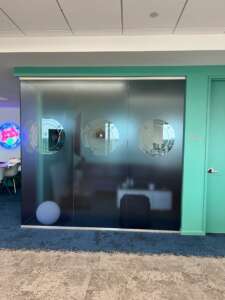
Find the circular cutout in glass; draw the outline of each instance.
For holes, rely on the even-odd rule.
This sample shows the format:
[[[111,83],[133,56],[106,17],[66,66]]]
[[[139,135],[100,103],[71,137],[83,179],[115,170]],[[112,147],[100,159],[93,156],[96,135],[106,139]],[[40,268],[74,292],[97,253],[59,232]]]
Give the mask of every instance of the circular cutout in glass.
[[[90,148],[92,152],[96,155],[101,156],[107,156],[114,151],[118,147],[119,143],[119,133],[118,129],[113,122],[106,120],[102,119],[98,119],[91,122],[84,128],[83,133],[83,138],[85,147]]]
[[[43,118],[41,124],[42,128],[41,133],[41,143],[42,147],[41,147],[43,155],[44,154],[53,154],[58,152],[63,146],[65,142],[65,132],[62,125],[56,120],[55,119],[51,119]]]
[[[144,123],[140,130],[140,138],[139,147],[141,151],[148,155],[155,156],[163,156],[167,154],[172,148],[174,144],[175,140],[175,133],[173,127],[168,123],[162,120],[156,119],[152,120],[150,120]]]
[[[24,124],[23,136],[24,140],[23,138],[24,149],[30,153],[32,153],[38,151],[39,132],[38,122],[29,120]]]

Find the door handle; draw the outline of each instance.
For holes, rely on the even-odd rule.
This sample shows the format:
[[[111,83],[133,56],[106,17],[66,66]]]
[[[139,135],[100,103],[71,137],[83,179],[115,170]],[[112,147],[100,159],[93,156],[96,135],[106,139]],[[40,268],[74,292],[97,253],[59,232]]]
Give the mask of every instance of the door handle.
[[[213,168],[208,168],[207,172],[210,174],[217,173],[218,173],[218,170],[217,170]]]

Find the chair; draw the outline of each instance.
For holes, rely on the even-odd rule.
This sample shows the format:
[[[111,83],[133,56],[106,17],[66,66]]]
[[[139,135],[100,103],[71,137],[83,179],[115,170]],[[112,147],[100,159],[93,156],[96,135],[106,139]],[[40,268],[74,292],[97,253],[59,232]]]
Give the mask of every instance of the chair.
[[[122,197],[121,201],[120,210],[120,226],[123,228],[144,229],[148,229],[150,225],[150,205],[148,197],[147,197],[143,195],[126,195],[126,194]]]
[[[7,182],[12,181],[13,186],[14,194],[16,194],[16,188],[15,177],[18,173],[18,164],[13,164],[15,165],[7,166],[9,167],[5,168],[4,175],[4,179],[3,179],[6,186],[8,187],[8,186]]]
[[[5,169],[4,167],[0,167],[0,188],[2,188],[3,184],[4,175]]]
[[[21,163],[21,159],[17,158],[10,158],[8,161],[9,164],[14,164],[12,165],[17,164]]]

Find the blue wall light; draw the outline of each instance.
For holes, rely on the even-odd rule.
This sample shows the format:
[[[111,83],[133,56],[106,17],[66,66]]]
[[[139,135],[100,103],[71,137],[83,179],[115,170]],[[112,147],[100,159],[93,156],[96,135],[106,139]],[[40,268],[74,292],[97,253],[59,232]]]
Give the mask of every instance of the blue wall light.
[[[20,126],[13,122],[7,122],[0,125],[0,146],[4,147],[6,149],[13,149],[19,146],[21,141],[20,136]]]

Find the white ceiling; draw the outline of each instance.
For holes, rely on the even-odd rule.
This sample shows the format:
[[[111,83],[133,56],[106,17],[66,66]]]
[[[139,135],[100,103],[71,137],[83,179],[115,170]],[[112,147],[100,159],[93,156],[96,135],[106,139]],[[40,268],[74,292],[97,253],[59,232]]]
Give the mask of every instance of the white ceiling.
[[[127,0],[123,0],[123,30],[124,34],[156,34],[160,33],[167,34],[173,33],[178,19],[185,4],[185,0]],[[150,15],[153,14],[153,17]]]
[[[121,34],[121,4],[120,0],[59,0],[58,2],[61,8],[64,13],[68,23],[74,35],[101,35],[105,33],[110,34]]]
[[[165,34],[220,34],[225,32],[225,0],[0,0],[0,36],[61,36],[84,35],[124,35]]]
[[[176,31],[183,33],[200,33],[198,32],[205,33],[225,33],[225,0],[191,0],[193,1],[188,1]]]

